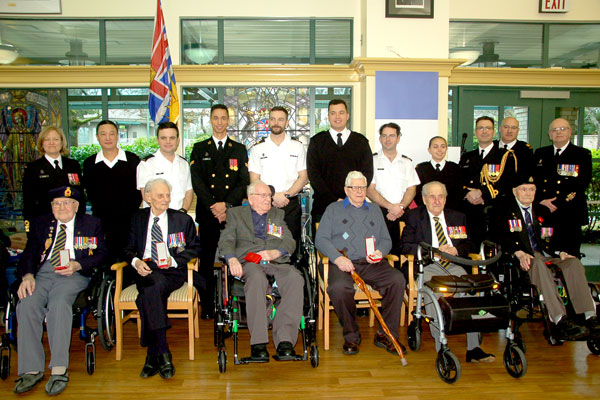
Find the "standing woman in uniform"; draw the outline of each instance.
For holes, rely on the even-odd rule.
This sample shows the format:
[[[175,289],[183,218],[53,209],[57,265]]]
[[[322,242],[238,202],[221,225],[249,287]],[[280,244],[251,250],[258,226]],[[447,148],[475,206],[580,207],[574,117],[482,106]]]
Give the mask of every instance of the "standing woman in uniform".
[[[96,128],[96,137],[102,150],[84,160],[83,167],[87,195],[92,207],[92,214],[101,220],[106,237],[110,263],[122,259],[122,253],[127,243],[131,218],[134,212],[139,209],[142,198],[136,184],[136,171],[141,159],[135,154],[118,147],[119,134],[117,125],[113,121],[105,120],[99,122]]]
[[[42,129],[37,141],[37,150],[42,156],[38,159],[28,163],[25,167],[23,179],[23,213],[27,232],[29,228],[29,223],[34,217],[51,213],[50,199],[48,195],[49,190],[63,186],[81,186],[81,167],[77,161],[66,157],[68,150],[66,137],[60,128],[53,126],[47,126]],[[85,213],[85,197],[83,197],[79,209],[79,213]]]

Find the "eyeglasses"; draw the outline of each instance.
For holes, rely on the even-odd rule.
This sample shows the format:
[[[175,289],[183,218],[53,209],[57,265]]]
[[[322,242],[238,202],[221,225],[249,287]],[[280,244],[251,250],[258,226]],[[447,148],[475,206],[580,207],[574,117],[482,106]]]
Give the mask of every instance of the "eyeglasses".
[[[564,132],[572,128],[568,127],[556,127],[558,128],[554,128],[550,129],[551,132],[556,133],[560,132]]]
[[[272,194],[262,193],[253,193],[251,195],[257,196],[261,197],[262,200],[273,197],[270,195]]]
[[[367,186],[345,186],[347,187],[353,191],[355,192],[364,191],[367,189]]]
[[[51,204],[52,206],[57,208],[70,206],[74,204],[74,201],[70,200],[65,200],[63,201],[52,201]]]
[[[512,126],[504,125],[503,128],[509,130],[515,130],[520,128],[517,126]]]
[[[476,130],[481,131],[491,131],[495,128],[492,127],[484,126],[482,127],[476,127]]]

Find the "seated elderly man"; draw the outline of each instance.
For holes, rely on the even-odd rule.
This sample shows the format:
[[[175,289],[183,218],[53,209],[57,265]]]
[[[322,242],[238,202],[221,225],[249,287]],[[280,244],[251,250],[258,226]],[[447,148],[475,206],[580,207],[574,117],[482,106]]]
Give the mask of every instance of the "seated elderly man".
[[[437,181],[433,181],[424,185],[422,189],[422,197],[424,205],[412,211],[408,219],[401,238],[404,254],[417,254],[418,243],[424,242],[449,254],[465,258],[473,246],[466,230],[466,216],[459,212],[445,208],[447,193],[445,185]],[[443,258],[424,267],[424,282],[430,281],[432,276],[447,275],[463,276],[467,273],[462,267],[449,262]],[[475,363],[482,362],[492,362],[496,359],[494,355],[485,353],[480,347],[481,335],[476,332],[468,332],[467,337],[467,344],[466,361]],[[429,324],[430,332],[435,341],[436,349],[438,352],[441,347],[439,340],[439,329],[431,324]],[[435,316],[435,308],[431,303],[425,306],[427,315]],[[436,294],[439,298],[442,294]]]
[[[45,366],[45,354],[42,342],[44,319],[46,324],[51,357],[50,365],[51,375],[45,389],[47,394],[54,395],[61,393],[66,388],[69,377],[67,370],[69,362],[69,350],[72,334],[72,306],[79,292],[85,289],[88,285],[93,267],[101,265],[107,253],[103,233],[100,222],[97,218],[83,214],[76,215],[81,197],[79,189],[68,187],[61,187],[48,191],[53,213],[37,218],[32,222],[29,238],[17,269],[17,275],[21,282],[17,292],[19,300],[16,308],[19,327],[17,337],[19,346],[18,357],[19,378],[14,389],[15,394],[30,391],[42,380]]]
[[[269,361],[269,354],[266,346],[268,342],[268,325],[266,313],[266,294],[268,287],[267,275],[274,277],[281,297],[281,301],[273,321],[273,341],[276,347],[278,360],[290,360],[295,358],[294,346],[297,340],[303,305],[303,278],[299,272],[289,264],[290,255],[295,249],[295,241],[284,221],[284,213],[282,209],[272,208],[271,189],[263,182],[257,181],[250,184],[246,190],[250,207],[241,206],[232,208],[228,211],[226,226],[220,235],[219,246],[220,253],[224,255],[233,276],[243,279],[248,325],[251,338],[251,358],[257,361]],[[261,260],[251,259],[257,253]]]
[[[342,324],[344,338],[343,353],[349,355],[358,353],[361,337],[356,318],[356,305],[354,299],[354,283],[350,273],[354,271],[368,284],[378,291],[382,296],[382,317],[397,340],[399,320],[406,282],[401,272],[391,267],[383,257],[390,251],[392,244],[381,210],[378,205],[366,202],[367,179],[360,171],[350,171],[345,180],[346,199],[330,204],[326,209],[316,233],[315,244],[318,250],[334,262],[336,267],[329,268],[327,293]],[[379,329],[374,338],[374,344],[392,353],[398,354],[391,340]],[[367,253],[367,242],[373,243],[373,250]]]
[[[565,340],[576,340],[584,338],[591,334],[597,337],[600,333],[600,327],[596,317],[595,304],[588,288],[585,270],[580,260],[564,251],[563,244],[555,241],[552,227],[544,226],[544,218],[541,214],[548,211],[544,208],[532,205],[536,192],[536,185],[532,176],[526,174],[515,181],[513,191],[514,198],[507,204],[499,215],[496,227],[499,236],[498,241],[506,253],[512,254],[518,259],[521,269],[528,272],[532,283],[537,287],[544,299],[550,320],[554,323],[558,337]],[[563,302],[559,296],[550,270],[546,265],[547,261],[561,268],[574,310],[577,314],[583,314],[585,321],[581,326],[568,316]]]
[[[159,373],[163,379],[171,378],[175,372],[166,337],[166,330],[171,327],[167,315],[167,301],[171,292],[180,288],[187,279],[187,263],[198,254],[199,246],[195,224],[191,217],[182,212],[169,209],[171,186],[165,179],[158,178],[147,182],[144,188],[144,199],[151,207],[139,210],[132,218],[128,245],[124,252],[128,261],[137,272],[135,282],[139,293],[136,302],[141,318],[141,345],[148,348],[146,360],[140,375],[143,379]],[[168,247],[168,256],[165,252]]]

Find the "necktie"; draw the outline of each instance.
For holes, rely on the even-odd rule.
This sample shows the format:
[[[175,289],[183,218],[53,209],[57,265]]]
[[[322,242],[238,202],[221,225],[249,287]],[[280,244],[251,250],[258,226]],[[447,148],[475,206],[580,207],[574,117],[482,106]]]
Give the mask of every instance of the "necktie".
[[[507,150],[508,148],[508,147],[505,143],[504,145],[504,149]]]
[[[435,222],[435,229],[436,235],[438,239],[438,247],[442,246],[443,245],[447,245],[448,243],[444,234],[443,228],[440,222],[439,221],[439,217],[433,217],[433,218]],[[448,261],[441,259],[440,263],[444,268],[448,267],[450,263]]]
[[[61,171],[60,164],[59,166],[59,162],[58,160],[54,160],[55,169],[58,171]]]
[[[66,225],[61,223],[60,228],[58,233],[54,247],[50,261],[54,267],[60,267],[60,250],[64,250],[66,241]]]
[[[557,149],[555,155],[555,157],[558,157],[560,155],[561,149]]]
[[[435,168],[437,172],[440,172],[440,164],[438,163],[437,162]]]
[[[484,157],[484,150],[481,150],[480,157],[482,160]]]
[[[342,147],[343,145],[342,137],[342,133],[338,133],[337,136],[337,145],[338,147]]]
[[[154,262],[158,264],[158,256],[157,252],[156,243],[163,242],[162,231],[158,223],[160,217],[154,217],[154,222],[151,229],[151,257]]]
[[[540,250],[535,237],[534,230],[533,222],[528,207],[522,207],[525,218],[525,220],[527,227],[527,231],[530,242],[533,250],[539,252]]]
[[[218,141],[218,150],[219,152],[223,150],[223,143],[222,141]]]

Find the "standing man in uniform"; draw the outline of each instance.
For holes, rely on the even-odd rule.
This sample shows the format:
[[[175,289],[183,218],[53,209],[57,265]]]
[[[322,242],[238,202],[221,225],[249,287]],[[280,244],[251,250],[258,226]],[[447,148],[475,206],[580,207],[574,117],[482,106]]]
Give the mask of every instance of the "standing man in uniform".
[[[536,201],[547,208],[550,212],[548,224],[556,228],[555,239],[563,245],[563,249],[569,254],[579,257],[582,238],[581,225],[588,225],[588,212],[585,192],[591,181],[592,171],[591,153],[589,150],[570,143],[572,130],[568,121],[559,117],[551,122],[548,134],[553,144],[536,150],[534,157],[536,163],[535,172],[535,179],[539,189],[536,195]]]
[[[328,109],[328,116],[331,127],[328,131],[322,131],[311,138],[307,153],[307,168],[309,180],[314,191],[312,209],[313,233],[315,223],[319,222],[328,205],[346,197],[344,183],[348,173],[355,170],[363,173],[367,180],[367,186],[371,182],[373,175],[373,161],[372,152],[367,138],[362,134],[349,130],[346,126],[350,116],[345,101],[340,99],[334,99],[329,102]]]
[[[246,188],[249,182],[247,150],[245,146],[228,138],[227,129],[229,122],[229,115],[227,107],[221,104],[216,104],[211,107],[210,122],[214,133],[211,138],[194,144],[190,162],[193,188],[197,196],[196,213],[196,220],[199,225],[199,232],[201,248],[199,272],[206,282],[206,288],[201,288],[200,293],[202,309],[202,318],[209,319],[213,317],[214,309],[214,261],[221,230],[224,228],[228,208],[241,205],[246,193]]]
[[[522,174],[528,175],[533,173],[534,163],[533,150],[530,144],[526,142],[517,139],[520,128],[518,120],[513,117],[505,117],[499,128],[500,134],[500,140],[495,142],[499,148],[513,151],[517,160],[517,167],[520,176]]]
[[[283,209],[285,215],[284,219],[292,234],[294,240],[299,244],[301,232],[301,219],[302,211],[298,194],[309,180],[306,168],[306,152],[302,143],[289,137],[286,133],[286,129],[289,125],[288,112],[284,107],[276,106],[271,109],[269,116],[269,125],[271,134],[256,145],[250,150],[249,164],[250,182],[261,181],[274,187],[273,206]]]
[[[185,158],[176,154],[180,140],[178,126],[172,122],[168,121],[159,124],[157,130],[157,141],[159,146],[159,150],[145,159],[138,165],[137,172],[137,186],[145,200],[144,191],[145,184],[150,180],[160,178],[166,179],[172,187],[170,208],[187,213],[192,203],[193,197],[193,191],[190,176],[190,168]],[[144,202],[144,206],[149,207],[148,203]]]
[[[510,193],[512,181],[515,174],[515,161],[512,152],[499,148],[492,140],[495,133],[493,119],[487,116],[483,116],[476,119],[475,135],[479,142],[479,147],[462,155],[459,164],[461,168],[463,177],[463,208],[467,216],[468,231],[472,234],[472,240],[477,245],[486,238],[488,221],[493,206],[504,198]]]
[[[373,180],[368,188],[367,193],[368,198],[384,209],[385,220],[392,242],[392,248],[391,253],[397,255],[401,254],[399,221],[405,219],[405,213],[415,196],[416,188],[420,181],[410,158],[397,152],[397,147],[401,137],[401,128],[396,124],[391,122],[381,126],[379,139],[382,146],[381,154],[373,154],[374,174]]]

